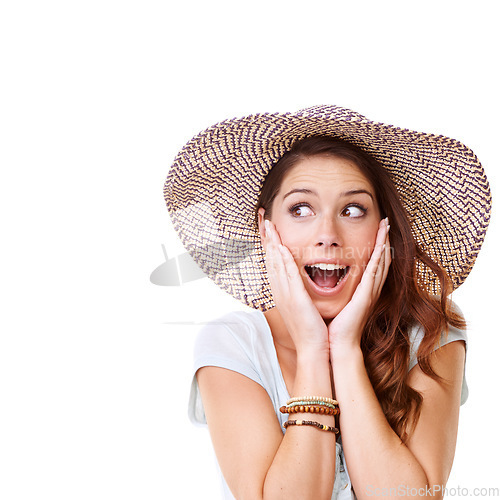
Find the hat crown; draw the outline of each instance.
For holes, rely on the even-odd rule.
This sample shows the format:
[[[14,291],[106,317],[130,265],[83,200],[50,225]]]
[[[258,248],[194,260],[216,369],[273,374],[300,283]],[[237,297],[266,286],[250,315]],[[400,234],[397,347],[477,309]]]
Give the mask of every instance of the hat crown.
[[[302,109],[296,113],[292,113],[295,115],[332,120],[339,120],[353,122],[372,122],[363,115],[355,111],[335,105],[317,105]]]

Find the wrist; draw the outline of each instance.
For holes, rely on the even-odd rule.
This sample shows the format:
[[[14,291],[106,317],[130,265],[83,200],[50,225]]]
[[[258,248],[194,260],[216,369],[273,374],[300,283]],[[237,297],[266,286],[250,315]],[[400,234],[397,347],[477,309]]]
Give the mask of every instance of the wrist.
[[[330,347],[327,343],[326,345],[310,345],[297,347],[297,365],[306,365],[316,364],[329,363],[330,359]]]
[[[330,359],[333,367],[334,364],[357,363],[362,362],[364,365],[364,361],[363,354],[361,348],[359,344],[341,343],[343,344],[332,344],[330,348]]]

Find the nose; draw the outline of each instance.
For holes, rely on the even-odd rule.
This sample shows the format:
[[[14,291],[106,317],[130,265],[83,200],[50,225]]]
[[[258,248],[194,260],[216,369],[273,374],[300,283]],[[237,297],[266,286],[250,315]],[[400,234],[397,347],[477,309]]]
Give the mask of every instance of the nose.
[[[316,246],[329,247],[337,247],[342,246],[342,240],[337,222],[334,218],[330,216],[331,217],[323,217],[319,220],[317,236],[316,237]]]

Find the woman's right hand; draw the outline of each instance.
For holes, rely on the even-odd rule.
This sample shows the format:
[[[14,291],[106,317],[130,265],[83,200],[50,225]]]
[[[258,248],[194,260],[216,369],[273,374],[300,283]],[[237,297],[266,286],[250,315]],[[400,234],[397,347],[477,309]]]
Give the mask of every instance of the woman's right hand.
[[[311,299],[304,286],[299,270],[289,249],[283,245],[276,228],[272,222],[267,219],[264,221],[265,231],[263,242],[266,254],[266,266],[274,301],[287,328],[293,340],[298,353],[320,351],[329,355],[328,328]]]

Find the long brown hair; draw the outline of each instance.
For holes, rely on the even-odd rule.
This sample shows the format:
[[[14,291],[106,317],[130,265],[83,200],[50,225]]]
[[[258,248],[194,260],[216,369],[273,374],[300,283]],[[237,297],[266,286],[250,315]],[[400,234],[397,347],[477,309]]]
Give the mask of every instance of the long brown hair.
[[[270,171],[264,182],[257,206],[266,209],[265,217],[270,219],[272,203],[278,192],[284,177],[299,161],[312,156],[333,156],[349,160],[356,164],[374,188],[382,217],[388,217],[391,225],[390,238],[392,250],[392,262],[380,297],[373,309],[363,332],[361,346],[368,375],[388,422],[405,443],[419,417],[422,403],[422,395],[407,384],[410,358],[410,330],[417,324],[423,328],[424,334],[417,355],[418,364],[424,373],[436,380],[445,383],[431,368],[430,357],[438,343],[442,332],[447,332],[449,325],[459,328],[466,327],[463,318],[452,310],[447,298],[452,289],[447,275],[444,270],[427,255],[414,240],[406,211],[401,202],[397,191],[386,169],[362,149],[345,141],[326,136],[314,136],[297,141],[290,151],[283,156]],[[417,260],[429,267],[440,280],[440,297],[432,296],[417,282]]]

